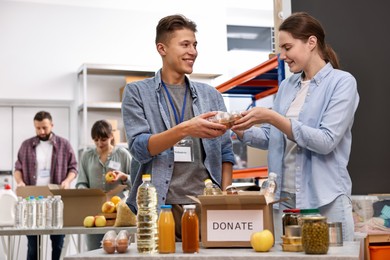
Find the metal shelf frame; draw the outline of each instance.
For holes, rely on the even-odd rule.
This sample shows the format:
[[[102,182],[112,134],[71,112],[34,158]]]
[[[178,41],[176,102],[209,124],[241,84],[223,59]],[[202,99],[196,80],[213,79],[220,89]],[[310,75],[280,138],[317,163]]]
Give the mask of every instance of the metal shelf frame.
[[[279,59],[278,54],[268,60],[244,72],[221,84],[215,88],[220,92],[226,94],[235,94],[250,95],[252,99],[252,103],[248,108],[255,105],[255,101],[261,98],[263,98],[276,93],[281,82],[285,77],[284,61]],[[266,178],[268,175],[268,167],[255,167],[251,168],[233,170],[233,179],[248,178]]]

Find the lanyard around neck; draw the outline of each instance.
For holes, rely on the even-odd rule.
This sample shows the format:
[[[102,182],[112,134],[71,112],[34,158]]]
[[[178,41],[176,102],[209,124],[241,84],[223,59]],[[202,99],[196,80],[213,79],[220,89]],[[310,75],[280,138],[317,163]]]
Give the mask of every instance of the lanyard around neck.
[[[167,94],[168,99],[172,108],[174,114],[176,125],[183,122],[184,118],[184,114],[186,105],[186,99],[188,90],[187,83],[186,86],[184,98],[181,114],[180,121],[179,120],[176,109],[173,102],[172,98],[168,90],[168,89],[163,81],[161,81],[164,88]]]

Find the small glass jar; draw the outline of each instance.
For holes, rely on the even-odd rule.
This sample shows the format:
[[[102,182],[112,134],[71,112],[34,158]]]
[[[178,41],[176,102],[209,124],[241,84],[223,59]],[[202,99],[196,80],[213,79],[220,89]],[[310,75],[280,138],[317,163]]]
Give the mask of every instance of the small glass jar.
[[[294,225],[298,225],[298,222],[300,210],[298,209],[287,209],[283,210],[283,214],[284,212],[282,219],[283,231],[283,235],[285,235],[286,234],[285,229],[286,226]]]
[[[327,222],[327,218],[323,216],[309,216],[305,217],[301,217],[302,225],[302,242],[303,248],[306,254],[327,254],[329,247],[329,230]]]

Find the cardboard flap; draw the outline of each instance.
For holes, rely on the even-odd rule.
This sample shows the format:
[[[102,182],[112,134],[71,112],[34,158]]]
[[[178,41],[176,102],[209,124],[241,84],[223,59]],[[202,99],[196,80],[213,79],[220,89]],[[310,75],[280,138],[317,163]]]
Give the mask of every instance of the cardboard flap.
[[[113,189],[109,191],[106,193],[108,197],[112,197],[112,196],[116,195],[128,187],[127,185],[119,185],[117,186]]]
[[[257,193],[258,194],[246,194],[246,192],[242,192],[236,195],[222,195],[208,196],[202,195],[198,196],[198,198],[200,202],[203,206],[210,205],[237,205],[258,204],[267,204],[267,203],[264,196]]]
[[[197,198],[196,197],[187,195],[187,197],[191,199],[196,202],[196,203],[201,204],[200,200]]]
[[[98,196],[105,196],[105,193],[100,189],[53,189],[49,191],[51,191],[53,195],[60,195],[63,197],[79,197]]]
[[[45,197],[54,195],[50,192],[50,191],[48,186],[26,186],[22,187],[17,187],[16,192],[17,196],[21,196],[21,197],[25,198],[29,196],[33,196],[36,197],[41,195]]]

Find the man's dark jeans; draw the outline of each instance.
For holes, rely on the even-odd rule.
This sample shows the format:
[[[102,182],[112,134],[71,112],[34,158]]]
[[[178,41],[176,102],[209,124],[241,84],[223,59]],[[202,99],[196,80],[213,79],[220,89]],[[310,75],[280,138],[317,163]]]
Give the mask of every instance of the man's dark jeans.
[[[50,235],[50,237],[52,245],[52,260],[59,260],[60,258],[63,245],[64,241],[64,235]],[[27,260],[37,260],[38,258],[38,236],[27,236],[28,242]],[[42,241],[39,242],[42,243]]]

